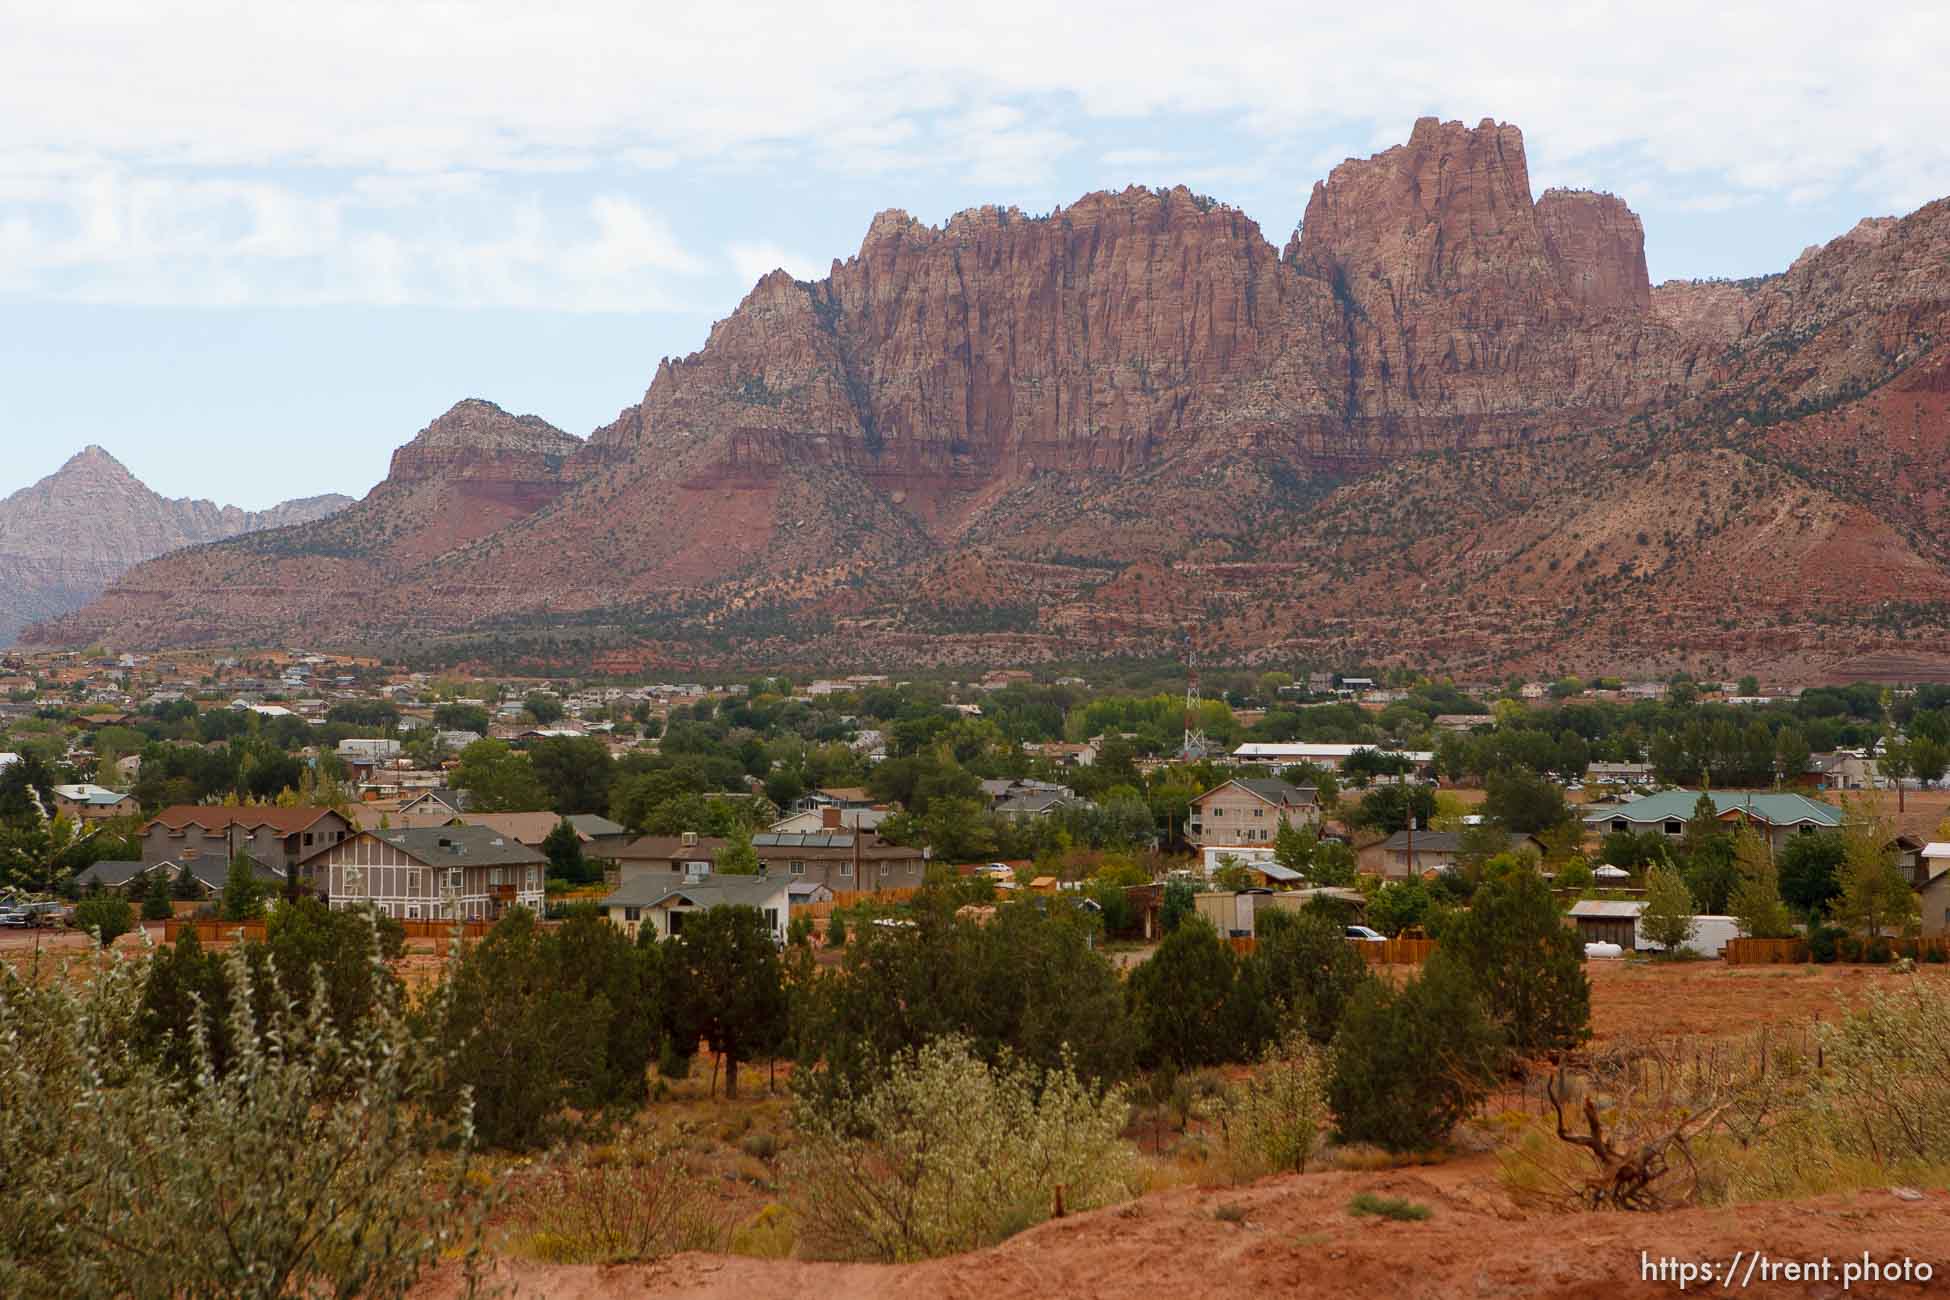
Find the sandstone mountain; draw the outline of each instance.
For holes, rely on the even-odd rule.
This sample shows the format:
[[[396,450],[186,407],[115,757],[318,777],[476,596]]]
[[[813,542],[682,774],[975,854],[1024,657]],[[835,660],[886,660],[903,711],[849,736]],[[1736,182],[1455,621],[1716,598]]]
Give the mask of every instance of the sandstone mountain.
[[[1192,629],[1222,656],[1621,669],[1792,661],[1844,672],[1853,658],[1911,652],[1917,628],[1942,627],[1950,594],[1950,534],[1943,517],[1950,203],[1863,225],[1760,281],[1649,284],[1639,218],[1611,194],[1552,190],[1534,199],[1519,129],[1422,120],[1404,145],[1338,166],[1314,188],[1283,252],[1241,213],[1184,189],[1093,194],[1044,216],[982,207],[933,228],[895,211],[874,218],[859,251],[816,282],[768,274],[694,355],[662,363],[642,400],[582,443],[536,420],[465,402],[401,450],[388,479],[357,507],[323,523],[173,556],[134,571],[89,609],[42,628],[37,637],[162,643],[246,637],[397,641],[628,666],[661,658],[1026,659],[1160,651]]]
[[[349,498],[331,494],[286,502],[263,512],[249,512],[203,500],[165,499],[148,488],[102,448],[90,445],[49,476],[0,501],[0,646],[10,644],[24,625],[79,609],[135,564],[180,548],[318,520],[351,503]]]

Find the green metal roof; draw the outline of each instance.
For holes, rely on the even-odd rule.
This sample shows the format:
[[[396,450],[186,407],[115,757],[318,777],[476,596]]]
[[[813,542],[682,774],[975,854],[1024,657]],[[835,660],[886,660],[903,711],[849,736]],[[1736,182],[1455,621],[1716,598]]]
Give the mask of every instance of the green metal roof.
[[[1708,793],[1719,815],[1738,809],[1769,825],[1792,825],[1810,823],[1832,828],[1841,826],[1843,818],[1840,808],[1792,793],[1729,791],[1713,791]],[[1701,791],[1673,790],[1647,796],[1587,817],[1586,824],[1597,825],[1621,819],[1638,825],[1691,818]]]

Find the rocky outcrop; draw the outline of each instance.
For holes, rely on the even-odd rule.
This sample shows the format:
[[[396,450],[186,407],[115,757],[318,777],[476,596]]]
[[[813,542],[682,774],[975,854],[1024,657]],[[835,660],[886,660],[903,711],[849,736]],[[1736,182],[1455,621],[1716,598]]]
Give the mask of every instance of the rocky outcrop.
[[[135,564],[181,548],[321,519],[351,504],[349,497],[325,495],[287,502],[260,513],[203,500],[167,499],[150,490],[104,449],[91,444],[52,475],[0,501],[0,645],[10,644],[24,625],[79,609]]]
[[[1545,249],[1567,294],[1587,318],[1617,314],[1642,316],[1651,310],[1651,290],[1644,250],[1644,233],[1641,221],[1620,198],[1610,194],[1579,190],[1551,189],[1538,198],[1536,209]]]

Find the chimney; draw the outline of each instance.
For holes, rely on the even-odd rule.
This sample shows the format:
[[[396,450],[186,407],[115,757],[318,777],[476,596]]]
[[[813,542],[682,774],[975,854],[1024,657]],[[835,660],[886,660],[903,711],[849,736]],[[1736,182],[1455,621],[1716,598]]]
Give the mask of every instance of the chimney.
[[[836,807],[827,806],[820,809],[822,829],[831,830],[838,830],[841,826],[841,810]]]

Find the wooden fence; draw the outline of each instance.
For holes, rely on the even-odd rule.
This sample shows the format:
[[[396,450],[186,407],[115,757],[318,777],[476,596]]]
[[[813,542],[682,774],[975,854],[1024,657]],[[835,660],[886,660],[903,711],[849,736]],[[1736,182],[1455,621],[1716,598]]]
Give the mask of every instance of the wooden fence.
[[[173,942],[185,929],[193,929],[199,941],[204,944],[235,941],[239,938],[262,941],[266,936],[266,923],[262,920],[244,922],[177,918],[163,922],[164,942]],[[450,940],[458,926],[454,921],[431,920],[405,920],[399,922],[408,940],[419,939]],[[473,921],[458,924],[465,939],[478,939],[484,937],[492,927],[489,922]]]
[[[824,921],[836,911],[850,909],[863,905],[887,906],[911,900],[919,891],[911,886],[874,891],[834,891],[834,899],[792,908],[794,915],[809,915],[817,921]]]
[[[1727,941],[1722,952],[1723,959],[1730,965],[1810,963],[1812,955],[1807,941],[1802,939],[1769,939],[1735,938]],[[1950,960],[1950,937],[1887,940],[1893,956],[1929,960],[1932,953],[1941,954],[1945,960]]]
[[[1350,939],[1346,942],[1370,965],[1420,964],[1426,961],[1436,948],[1436,941],[1428,939],[1395,938],[1379,941]],[[1254,937],[1232,936],[1227,940],[1237,955],[1244,956],[1256,951],[1257,941]]]
[[[266,923],[262,920],[241,922],[219,920],[174,918],[163,922],[163,942],[173,942],[184,930],[193,930],[199,942],[205,944],[234,941],[238,938],[264,940],[266,933]]]
[[[1722,953],[1723,959],[1729,964],[1737,965],[1758,964],[1789,964],[1808,961],[1810,957],[1807,941],[1799,939],[1776,939],[1734,938],[1726,941]]]

